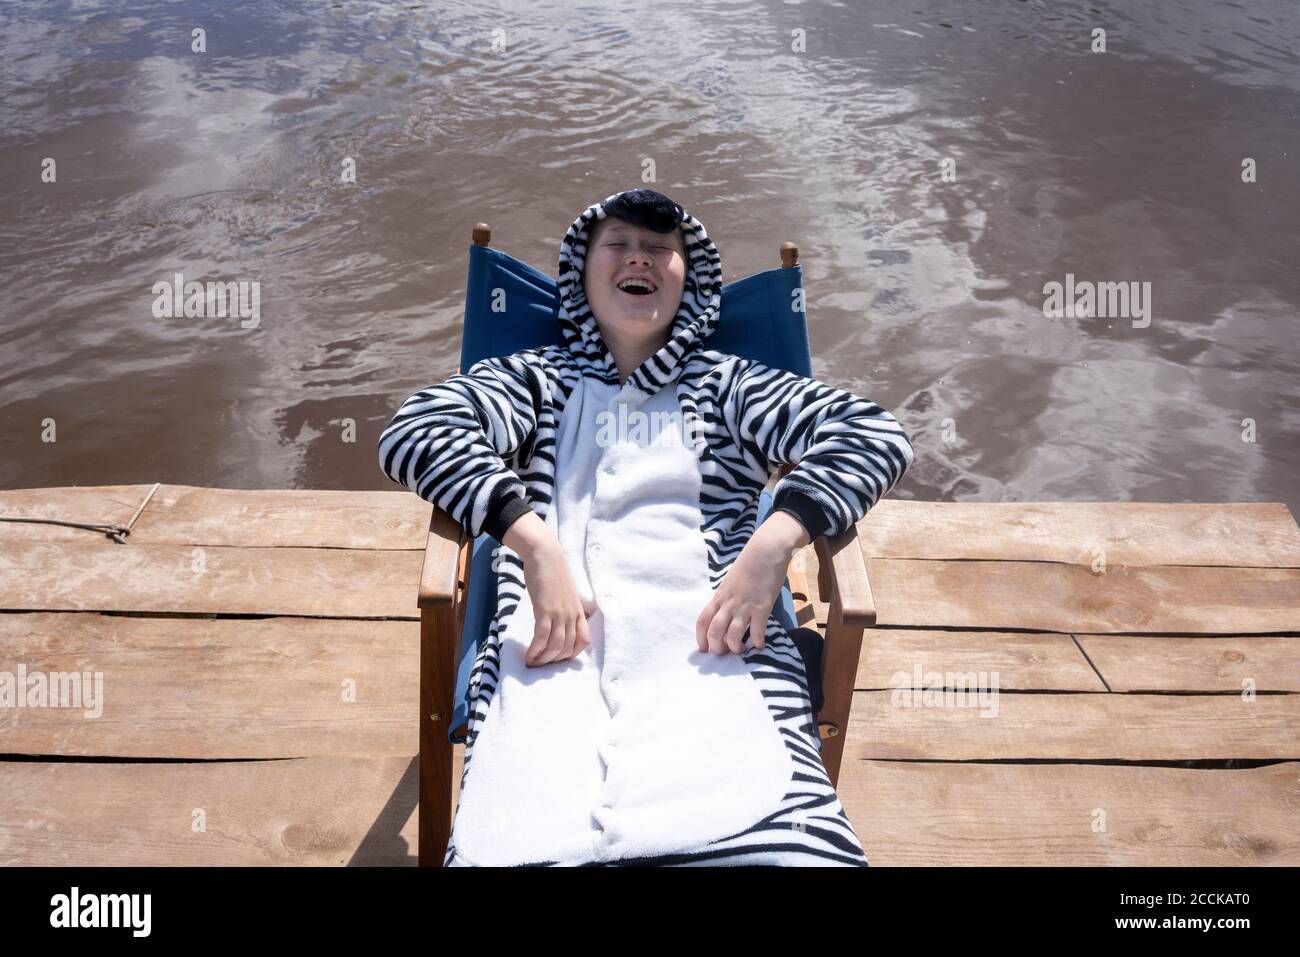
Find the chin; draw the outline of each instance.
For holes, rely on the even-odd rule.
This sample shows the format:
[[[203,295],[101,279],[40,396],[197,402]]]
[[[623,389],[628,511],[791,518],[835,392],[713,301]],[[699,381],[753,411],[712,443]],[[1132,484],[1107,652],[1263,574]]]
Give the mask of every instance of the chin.
[[[616,326],[626,331],[634,331],[640,334],[665,329],[671,324],[671,320],[666,320],[657,316],[621,316],[616,319]]]

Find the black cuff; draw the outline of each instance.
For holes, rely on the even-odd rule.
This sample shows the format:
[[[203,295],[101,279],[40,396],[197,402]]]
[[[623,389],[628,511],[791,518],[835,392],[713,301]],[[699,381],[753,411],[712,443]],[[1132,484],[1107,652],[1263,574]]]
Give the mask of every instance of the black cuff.
[[[495,539],[498,543],[502,543],[506,532],[511,524],[526,513],[533,511],[526,498],[515,489],[508,488],[490,502],[487,515],[482,530]]]
[[[820,503],[807,494],[791,486],[781,490],[774,499],[773,510],[783,511],[799,520],[807,532],[811,542],[825,533],[832,523]]]

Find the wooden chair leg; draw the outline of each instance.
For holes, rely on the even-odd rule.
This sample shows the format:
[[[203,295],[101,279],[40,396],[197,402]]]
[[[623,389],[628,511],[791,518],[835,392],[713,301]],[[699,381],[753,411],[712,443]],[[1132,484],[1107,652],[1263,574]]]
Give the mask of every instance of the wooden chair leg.
[[[459,637],[464,618],[472,544],[462,540],[461,527],[440,510],[433,508],[419,590],[420,628],[418,866],[441,866],[451,837],[454,752],[448,729],[453,719]]]
[[[418,862],[421,867],[437,867],[442,865],[450,838],[452,819],[453,745],[448,736],[448,726],[452,716],[452,700],[455,692],[454,641],[454,614],[451,606],[421,609],[421,631],[418,844]]]

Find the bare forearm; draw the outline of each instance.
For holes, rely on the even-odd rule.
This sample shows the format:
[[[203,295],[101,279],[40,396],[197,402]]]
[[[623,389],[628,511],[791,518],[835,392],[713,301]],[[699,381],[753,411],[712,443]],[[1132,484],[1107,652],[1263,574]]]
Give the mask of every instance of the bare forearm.
[[[555,533],[536,512],[531,511],[522,515],[510,525],[505,534],[502,543],[526,561],[541,550],[558,542]]]
[[[747,545],[757,543],[756,548],[784,557],[787,562],[801,549],[811,542],[806,530],[800,521],[785,511],[773,511],[764,521],[755,532]]]

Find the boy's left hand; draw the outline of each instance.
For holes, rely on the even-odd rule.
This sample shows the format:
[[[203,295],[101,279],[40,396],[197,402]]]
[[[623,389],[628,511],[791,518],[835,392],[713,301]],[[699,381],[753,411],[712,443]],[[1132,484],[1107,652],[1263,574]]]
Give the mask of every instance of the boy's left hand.
[[[728,650],[739,655],[744,649],[743,639],[748,626],[751,645],[760,649],[765,647],[766,626],[785,579],[795,549],[790,546],[788,535],[777,534],[779,522],[774,523],[768,534],[763,534],[769,523],[765,522],[750,538],[697,620],[697,646],[699,651],[725,655]],[[802,526],[790,518],[791,523],[802,533]],[[789,518],[783,513],[777,513],[781,519]]]

